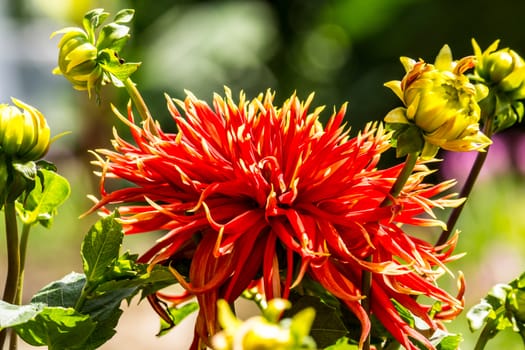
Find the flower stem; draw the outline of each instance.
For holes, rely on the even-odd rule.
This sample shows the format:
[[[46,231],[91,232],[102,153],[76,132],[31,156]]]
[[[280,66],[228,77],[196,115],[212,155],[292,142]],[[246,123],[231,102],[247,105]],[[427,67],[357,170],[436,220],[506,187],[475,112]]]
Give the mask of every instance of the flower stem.
[[[131,79],[132,78],[128,78],[123,82],[133,103],[137,109],[143,121],[151,120],[152,118],[151,114],[145,102],[135,84]]]
[[[30,230],[33,225],[23,224],[20,240],[19,254],[20,258],[20,266],[18,282],[15,300],[16,305],[20,305],[22,301],[23,293],[24,276],[26,256],[28,240]]]
[[[151,114],[142,96],[137,88],[135,84],[131,79],[132,78],[128,78],[123,82],[133,103],[137,109],[143,121],[143,122],[147,123],[149,130],[153,135],[157,135],[157,130],[155,127],[153,119]]]
[[[477,156],[459,196],[461,198],[468,198],[471,192],[481,170],[489,152],[490,146],[488,146],[484,152],[478,152]],[[452,210],[445,228],[442,232],[435,246],[441,246],[447,242],[458,220],[467,200]],[[493,118],[488,118],[483,131],[489,138],[492,136],[492,122]]]
[[[22,301],[23,294],[24,274],[28,239],[31,225],[24,224],[22,230],[19,247],[19,266],[18,281],[15,295],[13,304],[17,305],[21,305]],[[18,346],[18,338],[15,332],[11,329],[10,336],[9,350],[17,350]]]
[[[392,187],[388,195],[381,204],[382,208],[383,207],[393,204],[393,199],[397,197],[400,193],[412,172],[416,164],[419,155],[418,151],[414,153],[409,153],[406,158],[404,166],[395,182]]]
[[[16,294],[20,270],[19,240],[17,226],[15,205],[14,201],[9,201],[5,203],[5,209],[4,207],[7,250],[7,273],[3,297],[3,301],[14,304],[16,300]],[[2,349],[6,338],[7,332],[6,328],[0,332],[0,349]],[[10,337],[16,336],[13,332]]]
[[[484,327],[475,345],[474,350],[483,350],[490,339],[491,339],[495,336],[497,332],[496,328],[492,322],[488,322]]]
[[[403,167],[392,187],[389,193],[382,202],[380,206],[383,207],[393,204],[393,199],[399,195],[411,174],[415,166],[420,153],[418,152],[408,154]],[[371,310],[371,299],[372,277],[372,272],[368,270],[363,270],[362,277],[362,286],[361,290],[363,295],[365,297],[362,301],[362,306],[366,313],[370,316]],[[371,342],[371,336],[369,333],[363,345],[363,350],[370,350]],[[366,260],[371,263],[371,255]]]

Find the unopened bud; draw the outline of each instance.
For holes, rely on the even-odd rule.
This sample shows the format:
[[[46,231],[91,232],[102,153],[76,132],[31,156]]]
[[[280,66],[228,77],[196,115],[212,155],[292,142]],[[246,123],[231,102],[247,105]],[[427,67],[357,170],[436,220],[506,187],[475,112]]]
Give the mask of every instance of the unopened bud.
[[[525,98],[525,62],[521,56],[509,48],[497,49],[499,44],[499,39],[492,43],[483,53],[476,41],[472,40],[473,47],[477,62],[475,67],[473,79],[479,85],[485,86],[489,91],[487,98],[486,98],[479,103],[483,110],[482,116],[485,122],[488,122],[487,118],[491,118],[492,129],[491,131],[495,132],[503,130],[511,126],[522,119],[524,110],[523,101]]]
[[[123,82],[138,68],[139,63],[125,63],[118,54],[130,37],[128,23],[133,19],[134,11],[130,9],[121,10],[115,16],[113,21],[102,26],[102,22],[110,15],[102,9],[94,9],[85,14],[83,21],[83,28],[73,27],[64,28],[53,33],[52,37],[58,34],[63,35],[58,45],[59,49],[58,66],[52,72],[56,74],[61,74],[70,81],[75,89],[88,91],[90,97],[94,91],[97,96],[102,85],[111,82],[117,86],[124,86]]]
[[[37,160],[43,157],[47,152],[51,141],[49,128],[46,120],[42,114],[35,108],[19,100],[13,98],[12,100],[15,106],[4,104],[0,105],[0,145],[2,153],[15,159],[24,162]]]
[[[59,51],[58,67],[53,70],[53,74],[61,74],[72,83],[73,87],[78,90],[88,90],[89,94],[101,86],[104,78],[103,71],[97,61],[98,51],[91,41],[86,32],[78,28],[66,28],[53,34],[64,34],[58,45]]]

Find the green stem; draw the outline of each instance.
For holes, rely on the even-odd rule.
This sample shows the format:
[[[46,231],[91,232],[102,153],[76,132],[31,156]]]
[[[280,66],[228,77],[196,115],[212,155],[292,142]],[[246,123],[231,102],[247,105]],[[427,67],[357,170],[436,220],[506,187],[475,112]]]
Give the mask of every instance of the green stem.
[[[389,193],[382,202],[380,206],[383,207],[393,204],[393,199],[399,195],[411,174],[415,166],[420,152],[414,152],[407,155],[404,166],[393,185]],[[372,272],[368,270],[363,270],[362,277],[362,293],[364,297],[362,301],[362,306],[369,317],[371,313],[371,298],[372,276]],[[371,335],[369,333],[363,345],[363,350],[370,350],[371,342]],[[365,260],[371,263],[371,255]]]
[[[20,268],[19,241],[16,218],[15,202],[7,202],[5,205],[5,223],[6,231],[7,253],[8,265],[7,270],[6,283],[4,291],[3,300],[9,303],[15,303],[16,292]]]
[[[490,147],[488,146],[484,152],[478,152],[474,163],[463,187],[460,193],[460,198],[468,198],[471,192],[480,172],[487,157]],[[441,246],[447,242],[461,214],[466,202],[466,199],[462,204],[454,208],[450,215],[445,228],[442,232],[435,246]],[[483,132],[490,138],[493,134],[492,129],[492,118],[488,118],[487,124],[486,122]]]
[[[399,195],[405,184],[412,172],[416,164],[419,155],[418,151],[414,153],[409,153],[405,161],[405,164],[389,193],[389,196],[385,197],[385,198],[381,205],[383,207],[393,204],[393,198],[395,198]]]
[[[123,82],[133,103],[137,109],[143,121],[153,120],[151,114],[145,102],[135,84],[129,77]]]
[[[7,201],[4,209],[5,219],[6,237],[7,249],[7,273],[3,298],[4,301],[14,305],[16,299],[16,294],[20,269],[19,241],[18,234],[16,215],[15,205],[14,201]],[[0,349],[2,349],[6,339],[7,331],[5,329],[0,332]],[[17,336],[12,333],[12,337]]]
[[[15,305],[21,305],[23,296],[23,292],[24,276],[26,256],[28,240],[30,230],[32,226],[24,223],[20,239],[19,254],[20,263],[19,268],[18,282],[14,302]],[[18,346],[18,338],[16,334],[13,330],[10,330],[10,339],[9,350],[17,350]]]
[[[474,350],[483,350],[490,339],[491,339],[496,335],[498,331],[496,330],[494,325],[490,322],[484,326],[484,327],[476,343]]]
[[[16,305],[20,305],[22,301],[23,293],[24,275],[27,249],[29,233],[32,225],[24,224],[22,228],[22,232],[21,234],[19,251],[20,257],[20,267],[18,283],[15,300]]]

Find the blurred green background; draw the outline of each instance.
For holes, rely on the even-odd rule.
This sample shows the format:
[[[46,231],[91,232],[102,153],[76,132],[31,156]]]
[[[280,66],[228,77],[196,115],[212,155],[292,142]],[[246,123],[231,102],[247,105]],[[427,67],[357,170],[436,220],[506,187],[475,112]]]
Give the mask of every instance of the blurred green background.
[[[47,158],[57,164],[60,172],[71,181],[73,189],[72,197],[61,209],[52,230],[37,230],[30,237],[26,295],[30,295],[47,283],[81,267],[78,253],[81,239],[96,217],[77,219],[91,205],[85,194],[96,193],[96,178],[91,172],[89,149],[108,147],[115,119],[108,110],[110,101],[123,109],[126,102],[125,93],[111,88],[103,89],[101,105],[89,100],[86,93],[73,91],[66,80],[50,74],[56,63],[58,38],[48,39],[53,31],[68,25],[78,25],[86,10],[100,6],[113,13],[122,8],[135,8],[137,12],[130,42],[122,54],[127,60],[144,62],[138,72],[133,76],[154,114],[168,131],[172,127],[165,106],[163,92],[178,98],[184,97],[184,89],[188,89],[202,99],[210,101],[213,92],[222,93],[226,84],[236,95],[242,89],[250,97],[269,88],[277,91],[276,101],[282,101],[295,91],[302,98],[315,91],[315,105],[327,105],[327,113],[349,100],[347,118],[354,131],[359,130],[367,121],[380,119],[399,102],[392,92],[382,86],[385,81],[401,78],[404,73],[398,56],[407,56],[432,61],[443,44],[450,44],[455,58],[472,54],[471,38],[475,38],[483,49],[498,38],[521,54],[525,54],[525,39],[523,24],[525,1],[387,0],[200,1],[182,0],[129,1],[61,0],[0,0],[0,102],[5,103],[14,96],[37,107],[46,115],[54,134],[72,131],[54,144]],[[478,301],[494,283],[511,281],[525,269],[525,203],[523,133],[519,126],[503,135],[499,141],[502,146],[490,153],[488,168],[475,190],[458,225],[462,232],[457,252],[468,252],[467,256],[451,265],[454,271],[463,270],[467,279],[467,307]],[[156,341],[156,324],[137,333],[138,320],[156,317],[146,308],[122,321],[122,329],[111,344],[103,349],[120,349],[126,341],[134,350],[154,344],[156,349],[173,348],[173,340]],[[126,238],[126,247],[139,254],[154,238],[150,234]],[[489,343],[488,350],[504,346],[512,350],[520,346],[518,337],[507,333]],[[466,339],[461,348],[471,350],[476,335],[469,334],[464,315],[449,329],[462,332]],[[460,177],[470,155],[465,155],[467,160],[443,162],[447,175]],[[5,263],[5,245],[0,241],[1,266]]]

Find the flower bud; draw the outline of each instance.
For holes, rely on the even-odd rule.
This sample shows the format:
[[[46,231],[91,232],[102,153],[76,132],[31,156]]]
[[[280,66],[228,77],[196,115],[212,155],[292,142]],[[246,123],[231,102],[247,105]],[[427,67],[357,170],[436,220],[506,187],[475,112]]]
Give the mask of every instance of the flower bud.
[[[477,62],[475,67],[473,79],[478,85],[482,85],[488,88],[489,92],[488,97],[479,102],[482,109],[482,117],[485,123],[487,118],[491,118],[492,128],[493,132],[501,131],[511,126],[522,119],[523,115],[523,103],[521,100],[525,99],[525,62],[522,57],[512,50],[507,48],[497,50],[499,39],[492,43],[483,53],[477,43],[473,38],[472,43]]]
[[[472,41],[473,46],[477,61],[475,68],[475,73],[489,86],[497,85],[501,91],[512,94],[514,99],[521,99],[525,97],[525,61],[513,50],[507,48],[496,50],[500,40],[496,40],[486,51],[482,52],[475,40]]]
[[[123,82],[138,68],[139,63],[126,63],[120,58],[119,53],[129,38],[129,29],[127,25],[133,18],[134,10],[126,9],[119,11],[112,22],[101,26],[109,14],[102,9],[94,9],[85,14],[83,21],[83,28],[73,27],[64,28],[53,33],[51,37],[60,34],[64,34],[58,45],[59,49],[58,67],[52,71],[56,74],[61,74],[72,83],[73,87],[78,90],[87,90],[90,97],[94,91],[97,96],[102,85],[111,82],[117,86],[124,86]]]
[[[473,59],[468,57],[457,62],[452,61],[452,57],[449,47],[445,46],[439,53],[434,65],[421,61],[417,62],[405,57],[401,60],[407,72],[402,81],[392,81],[385,84],[403,101],[405,107],[399,107],[389,112],[385,118],[385,122],[399,126],[402,133],[408,129],[413,134],[414,127],[419,129],[420,138],[402,137],[397,139],[398,155],[401,147],[401,153],[420,151],[423,158],[433,158],[440,147],[452,151],[466,151],[483,149],[492,142],[479,130],[480,108],[477,102],[480,98],[478,91],[463,73],[473,66]],[[399,144],[404,142],[415,143],[414,145]]]
[[[37,160],[43,157],[47,152],[51,141],[50,136],[50,130],[46,120],[42,114],[35,108],[26,104],[14,98],[12,100],[16,106],[4,104],[0,105],[0,149],[2,153],[19,161],[25,162]]]
[[[98,51],[96,47],[92,44],[86,32],[78,28],[66,28],[53,34],[65,33],[58,44],[59,52],[58,67],[53,70],[53,74],[61,74],[72,83],[73,87],[78,90],[88,90],[89,95],[93,89],[98,89],[102,83],[104,78],[103,71],[97,61]]]
[[[268,302],[268,309],[263,312],[264,316],[254,316],[243,322],[236,318],[233,314],[227,303],[223,300],[218,301],[219,322],[224,330],[212,336],[213,350],[233,350],[237,349],[252,350],[282,350],[305,349],[312,349],[316,348],[312,339],[308,336],[315,314],[314,310],[308,308],[302,310],[291,319],[286,319],[279,322],[275,310],[280,309],[279,315],[287,308],[291,306],[287,300],[273,299]]]

